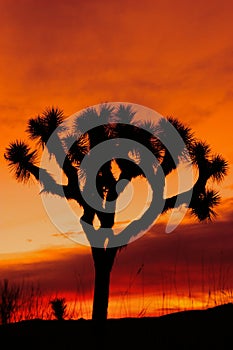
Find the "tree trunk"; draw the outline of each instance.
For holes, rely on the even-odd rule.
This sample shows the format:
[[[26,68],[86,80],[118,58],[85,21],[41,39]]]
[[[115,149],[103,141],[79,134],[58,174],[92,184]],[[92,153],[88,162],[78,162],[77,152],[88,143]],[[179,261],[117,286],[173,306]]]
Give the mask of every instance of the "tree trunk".
[[[104,233],[105,228],[113,234],[112,228],[114,223],[115,212],[111,202],[116,199],[116,195],[115,186],[113,186],[114,190],[108,192],[105,205],[109,201],[111,206],[112,212],[109,213],[104,211],[95,211],[88,206],[85,207],[83,216],[80,221],[84,231],[90,243],[95,271],[94,293],[92,315],[92,320],[106,320],[108,313],[109,290],[110,286],[110,276],[112,268],[118,249],[118,247],[105,248],[104,244],[107,237]],[[96,214],[100,222],[100,231],[95,229],[93,225],[94,215]],[[97,248],[98,245],[103,246]],[[108,179],[110,176],[108,173]],[[102,228],[103,232],[100,232]]]
[[[92,253],[94,264],[95,271],[94,294],[93,302],[92,319],[95,320],[106,320],[108,315],[108,307],[109,295],[110,281],[111,271],[118,249],[117,247],[113,248],[98,248],[92,247]]]
[[[109,291],[110,283],[110,278],[111,270],[107,267],[109,266],[103,267],[96,267],[95,265],[95,274],[94,293],[93,306],[92,315],[92,319],[95,320],[105,320],[107,319],[108,309]]]

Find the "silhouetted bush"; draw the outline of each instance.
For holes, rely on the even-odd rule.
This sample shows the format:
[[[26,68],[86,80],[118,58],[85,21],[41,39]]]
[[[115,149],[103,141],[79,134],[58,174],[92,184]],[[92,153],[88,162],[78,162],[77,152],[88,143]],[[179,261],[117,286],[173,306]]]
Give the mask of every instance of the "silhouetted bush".
[[[56,298],[50,301],[50,302],[53,312],[54,315],[57,320],[64,320],[64,319],[66,315],[66,310],[67,306],[65,302],[65,298]]]

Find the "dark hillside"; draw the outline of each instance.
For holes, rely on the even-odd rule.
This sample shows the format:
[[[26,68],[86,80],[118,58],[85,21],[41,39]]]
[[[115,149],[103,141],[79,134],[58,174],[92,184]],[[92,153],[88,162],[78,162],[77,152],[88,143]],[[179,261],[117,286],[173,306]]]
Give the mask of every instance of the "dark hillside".
[[[73,321],[45,321],[41,320],[25,321],[0,327],[1,349],[39,349],[44,350],[51,349],[64,350],[85,348],[86,349],[182,349],[186,350],[193,349],[213,350],[216,349],[233,349],[233,304],[230,303],[205,310],[194,310],[175,313],[159,317],[137,318],[110,319],[103,323],[97,323],[93,321],[80,319]]]

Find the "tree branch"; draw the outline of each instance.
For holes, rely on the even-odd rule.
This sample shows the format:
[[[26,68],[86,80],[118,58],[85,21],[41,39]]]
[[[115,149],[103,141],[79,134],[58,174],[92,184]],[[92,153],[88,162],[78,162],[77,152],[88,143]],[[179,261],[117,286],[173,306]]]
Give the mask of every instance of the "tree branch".
[[[73,193],[72,189],[71,191],[69,185],[63,185],[57,184],[53,177],[44,169],[40,168],[37,166],[31,163],[29,163],[27,168],[30,173],[35,177],[35,179],[43,185],[43,189],[41,192],[51,193],[52,194],[57,195],[61,197],[65,197],[68,199],[73,199],[79,202],[80,204],[80,199],[77,194]]]
[[[54,134],[52,138],[46,145],[47,148],[49,152],[50,153],[54,155],[58,165],[64,172],[67,177],[69,184],[70,182],[74,186],[75,183],[78,184],[78,178],[77,169],[73,166],[66,153],[63,147],[61,140],[58,136]],[[77,186],[75,186],[75,190],[78,191]]]

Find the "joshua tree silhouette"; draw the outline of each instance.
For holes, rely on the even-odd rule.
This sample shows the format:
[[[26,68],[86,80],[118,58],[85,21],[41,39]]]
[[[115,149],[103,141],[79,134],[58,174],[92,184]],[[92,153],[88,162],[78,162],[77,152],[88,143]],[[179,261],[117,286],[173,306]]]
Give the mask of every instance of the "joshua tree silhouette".
[[[149,226],[148,218],[159,202],[162,207],[161,213],[185,203],[194,215],[200,220],[211,220],[215,215],[214,207],[220,203],[220,195],[214,190],[208,188],[207,183],[209,179],[222,181],[227,172],[227,161],[220,155],[212,155],[210,147],[206,142],[199,141],[195,138],[191,129],[173,117],[161,118],[158,123],[143,121],[135,123],[134,118],[136,112],[130,104],[120,104],[116,106],[105,103],[98,109],[91,107],[87,109],[74,121],[73,132],[62,139],[59,134],[63,127],[64,116],[63,111],[57,108],[48,108],[40,115],[28,121],[27,132],[31,140],[35,140],[53,156],[67,178],[67,184],[63,185],[56,182],[46,169],[40,169],[37,164],[38,150],[33,150],[23,141],[17,141],[10,143],[5,152],[5,157],[17,180],[25,182],[32,176],[41,183],[45,192],[75,200],[83,208],[83,214],[80,220],[84,231],[90,243],[95,271],[94,296],[93,303],[92,318],[99,320],[107,318],[109,294],[110,276],[116,255],[123,245],[126,245],[135,234]],[[116,200],[124,190],[128,182],[137,177],[148,177],[144,169],[156,169],[156,176],[152,180],[147,178],[153,190],[151,206],[143,215],[143,220],[134,221],[129,229],[125,229],[120,235],[114,235],[112,230],[115,219]],[[137,147],[132,147],[130,142],[124,146],[124,157],[114,155],[103,164],[97,172],[96,181],[96,188],[101,200],[101,210],[93,208],[84,198],[85,193],[95,201],[95,195],[92,191],[90,176],[82,167],[82,162],[85,157],[91,158],[91,152],[94,147],[109,140],[115,143],[115,147],[121,148],[123,138],[137,143]],[[190,190],[168,198],[164,198],[164,188],[166,176],[176,169],[181,160],[186,157],[189,152],[190,161],[198,170],[198,178]],[[166,146],[166,140],[173,140],[173,130],[177,131],[184,143],[175,144],[172,154]],[[145,148],[157,158],[153,164],[148,164],[149,160],[142,155]],[[113,175],[113,161],[117,163],[120,173],[118,179]],[[101,226],[97,230],[93,223],[97,215]],[[82,188],[80,185],[80,177],[84,178]],[[53,143],[48,141],[53,134]],[[186,203],[188,194],[191,200]]]

